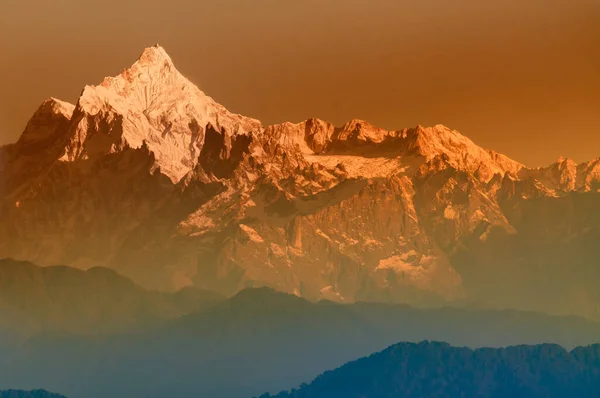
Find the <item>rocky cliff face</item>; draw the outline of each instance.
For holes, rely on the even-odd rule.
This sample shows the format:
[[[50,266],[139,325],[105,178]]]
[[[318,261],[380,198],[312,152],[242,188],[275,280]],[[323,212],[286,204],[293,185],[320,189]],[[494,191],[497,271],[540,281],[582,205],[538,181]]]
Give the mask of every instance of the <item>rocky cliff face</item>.
[[[98,265],[109,266],[148,287],[170,290],[192,285],[231,294],[247,286],[266,285],[313,299],[324,298],[337,301],[386,300],[426,304],[468,300],[487,304],[598,316],[599,296],[591,281],[600,274],[596,266],[598,250],[592,242],[598,234],[600,160],[578,165],[565,159],[547,168],[529,169],[503,155],[480,148],[458,132],[440,125],[388,131],[356,119],[339,128],[319,119],[269,126],[226,110],[181,75],[161,46],[147,48],[137,62],[118,76],[85,88],[75,106],[51,98],[37,110],[17,143],[0,148],[0,257],[12,257],[42,264],[65,264],[84,269]],[[553,297],[550,304],[539,297]]]

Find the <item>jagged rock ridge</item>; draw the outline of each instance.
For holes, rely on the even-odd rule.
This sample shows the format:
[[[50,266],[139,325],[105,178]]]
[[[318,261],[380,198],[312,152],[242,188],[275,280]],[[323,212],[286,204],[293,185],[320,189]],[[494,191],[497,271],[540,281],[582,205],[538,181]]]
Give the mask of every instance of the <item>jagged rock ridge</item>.
[[[597,317],[600,298],[589,282],[593,275],[598,218],[585,217],[598,208],[600,159],[579,165],[565,159],[547,168],[530,169],[506,156],[481,148],[456,131],[440,125],[388,131],[355,119],[338,128],[318,118],[266,127],[254,119],[229,112],[180,74],[163,48],[156,46],[146,49],[136,63],[116,77],[107,78],[98,86],[86,86],[75,106],[49,98],[32,117],[18,143],[0,148],[0,218],[0,256],[29,260],[42,264],[66,264],[85,269],[98,265],[110,266],[145,286],[169,290],[192,284],[231,294],[245,287],[265,285],[314,299],[406,301],[421,304],[468,300],[495,306],[515,306],[561,313],[577,312]],[[576,271],[564,278],[566,261]]]

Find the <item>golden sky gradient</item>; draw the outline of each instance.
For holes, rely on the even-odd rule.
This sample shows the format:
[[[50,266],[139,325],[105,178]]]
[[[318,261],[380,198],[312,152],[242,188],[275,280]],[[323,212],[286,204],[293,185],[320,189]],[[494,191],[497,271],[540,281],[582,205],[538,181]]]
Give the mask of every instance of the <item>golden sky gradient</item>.
[[[0,144],[14,142],[39,104],[49,95],[74,102],[85,84],[98,84],[104,76],[116,74],[136,60],[143,48],[158,43],[167,49],[179,70],[229,109],[271,123],[318,117],[340,124],[352,118],[361,118],[388,129],[442,123],[462,132],[484,147],[500,151],[531,166],[547,164],[562,155],[581,161],[600,157],[600,0],[223,0],[85,0],[0,0]]]

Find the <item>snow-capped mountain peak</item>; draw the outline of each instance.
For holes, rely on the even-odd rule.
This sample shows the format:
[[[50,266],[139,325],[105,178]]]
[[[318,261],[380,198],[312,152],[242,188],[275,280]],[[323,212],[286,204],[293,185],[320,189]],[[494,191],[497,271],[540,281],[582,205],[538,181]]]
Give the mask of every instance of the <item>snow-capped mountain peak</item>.
[[[168,54],[165,49],[158,44],[153,45],[155,46],[148,47],[144,49],[137,62],[137,64],[144,65],[158,65],[162,64],[165,66],[174,67],[173,62],[171,58]]]
[[[261,123],[257,120],[232,113],[205,94],[179,72],[164,49],[157,45],[146,49],[134,64],[117,76],[105,78],[98,86],[86,86],[78,102],[79,124],[72,130],[72,140],[62,160],[70,161],[85,158],[108,151],[117,151],[125,147],[138,148],[145,143],[156,158],[157,167],[175,183],[195,167],[203,143],[206,125],[210,125],[219,131],[224,130],[228,135],[243,134],[262,129]],[[110,123],[110,145],[106,145],[107,137],[97,137],[106,133],[106,128],[102,131],[90,130],[90,125],[97,125],[101,119]]]
[[[458,132],[443,125],[438,125],[431,127],[427,127],[417,126],[413,134],[416,136],[413,144],[418,153],[429,160],[443,154],[448,160],[450,164],[458,169],[473,173],[477,171],[481,179],[488,181],[496,174],[503,175],[508,172],[515,174],[525,166],[505,156],[486,150],[475,144],[472,140]]]

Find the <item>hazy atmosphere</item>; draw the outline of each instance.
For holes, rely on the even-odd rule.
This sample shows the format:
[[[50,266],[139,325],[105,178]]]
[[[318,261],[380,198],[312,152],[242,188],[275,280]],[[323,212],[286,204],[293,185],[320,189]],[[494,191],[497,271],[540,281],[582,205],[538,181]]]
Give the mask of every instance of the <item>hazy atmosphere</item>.
[[[0,0],[0,379],[0,398],[435,398],[600,398],[600,0],[169,0]]]
[[[441,123],[459,130],[482,146],[502,152],[530,166],[549,164],[561,155],[583,161],[598,157],[600,110],[600,24],[600,2],[593,0],[416,1],[378,0],[281,1],[207,0],[105,0],[100,13],[97,2],[68,0],[45,1],[3,0],[0,16],[0,48],[3,60],[0,64],[0,145],[16,141],[37,106],[49,96],[75,102],[85,84],[97,84],[105,75],[115,75],[134,61],[144,47],[159,43],[168,50],[179,70],[230,110],[261,119],[265,124],[319,117],[339,125],[352,118],[361,118],[388,129]]]

